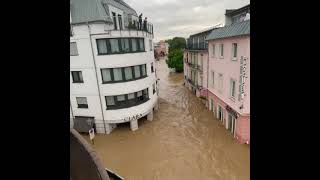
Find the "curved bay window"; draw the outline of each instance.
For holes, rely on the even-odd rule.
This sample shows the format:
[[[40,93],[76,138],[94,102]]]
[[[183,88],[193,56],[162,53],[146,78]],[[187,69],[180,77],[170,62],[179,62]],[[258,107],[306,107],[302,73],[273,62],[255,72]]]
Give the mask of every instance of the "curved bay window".
[[[114,96],[105,96],[107,110],[111,110],[118,109],[127,108],[139,105],[149,100],[148,89],[149,88],[136,92],[127,94],[118,95]]]
[[[144,38],[108,38],[106,39],[96,39],[98,54],[99,55],[119,54],[129,53],[140,52],[145,52]]]
[[[103,84],[114,83],[124,82],[136,80],[141,79],[147,77],[146,68],[146,64],[142,64],[144,65],[139,65],[127,67],[115,68],[111,68],[101,69],[102,82]]]

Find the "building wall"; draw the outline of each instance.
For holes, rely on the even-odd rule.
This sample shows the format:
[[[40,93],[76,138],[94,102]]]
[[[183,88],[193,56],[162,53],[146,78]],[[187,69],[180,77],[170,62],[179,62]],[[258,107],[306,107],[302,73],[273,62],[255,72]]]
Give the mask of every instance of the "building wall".
[[[92,116],[95,118],[97,133],[104,133],[104,127],[103,116],[104,114],[105,123],[119,123],[129,121],[128,118],[139,114],[146,115],[151,112],[157,101],[157,93],[153,94],[152,89],[153,83],[156,83],[156,74],[155,76],[156,67],[154,59],[154,52],[150,50],[150,45],[149,40],[153,40],[153,36],[145,32],[131,31],[126,30],[118,31],[112,31],[114,25],[98,24],[90,24],[91,39],[89,35],[89,29],[87,25],[78,25],[73,27],[74,36],[70,37],[70,42],[76,42],[79,56],[70,56],[70,99],[74,117],[75,116]],[[117,37],[143,37],[145,41],[145,52],[123,54],[103,55],[98,55],[96,41],[97,38],[115,38]],[[147,77],[139,80],[121,83],[106,84],[102,84],[101,68],[128,67],[129,66],[139,65],[141,64],[146,64],[147,72]],[[105,96],[114,95],[126,94],[142,90],[148,88],[149,88],[149,96],[150,100],[140,105],[128,108],[116,110],[106,110]],[[82,71],[82,74],[84,83],[73,83],[72,78],[71,71]],[[88,109],[77,108],[76,97],[87,97]],[[151,73],[151,63],[153,63],[154,73]],[[100,89],[101,95],[99,98],[98,87]],[[95,57],[96,67],[94,65],[94,59]],[[91,46],[90,39],[92,43],[92,49]],[[101,104],[103,109],[101,112]],[[100,103],[100,98],[102,103]]]
[[[209,43],[209,89],[212,93],[216,95],[225,102],[231,107],[238,112],[242,114],[250,114],[250,39],[248,35],[244,37],[239,37],[231,38],[216,40],[210,40]],[[244,56],[248,58],[247,62],[247,67],[246,71],[247,77],[245,84],[245,95],[243,103],[243,109],[238,108],[242,105],[238,98],[239,94],[240,70],[240,56]],[[230,80],[231,78],[235,80],[236,83],[235,88],[236,95],[235,96],[235,101],[230,100]],[[238,43],[237,57],[237,61],[232,61],[232,43]],[[218,73],[223,74],[223,87],[221,93],[217,89],[218,78]],[[220,58],[218,55],[219,51],[219,47],[222,42],[224,45],[224,57]],[[213,86],[212,72],[214,72],[215,80],[215,85]],[[214,57],[212,47],[214,43],[216,48],[215,53]]]

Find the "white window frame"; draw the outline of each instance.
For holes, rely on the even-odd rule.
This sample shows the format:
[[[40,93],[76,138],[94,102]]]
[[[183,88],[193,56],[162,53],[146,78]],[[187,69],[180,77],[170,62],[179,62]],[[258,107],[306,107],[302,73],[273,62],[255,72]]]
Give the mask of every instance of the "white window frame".
[[[212,79],[211,84],[212,82],[212,88],[216,87],[215,86],[215,72],[213,71],[211,71],[211,75]]]
[[[238,43],[232,43],[232,50],[231,54],[232,52],[231,56],[231,60],[233,61],[237,61],[238,53]],[[233,45],[236,45],[237,46],[236,51],[236,56],[234,57],[235,46]]]
[[[236,91],[236,80],[234,78],[230,78],[230,89],[229,87],[230,91],[229,94],[229,98],[234,102],[235,101]],[[234,96],[232,96],[232,85],[234,81]]]
[[[222,42],[219,46],[219,55],[220,59],[223,59],[224,57],[224,45]],[[222,54],[222,55],[221,56],[221,54]]]
[[[215,44],[212,44],[212,57],[215,57],[215,53],[216,49]]]
[[[220,73],[218,75],[218,92],[221,93],[223,92],[223,75],[224,74]]]
[[[79,56],[78,47],[77,46],[77,42],[70,42],[70,56]],[[74,45],[74,49],[75,51],[73,55],[71,52],[71,45]]]

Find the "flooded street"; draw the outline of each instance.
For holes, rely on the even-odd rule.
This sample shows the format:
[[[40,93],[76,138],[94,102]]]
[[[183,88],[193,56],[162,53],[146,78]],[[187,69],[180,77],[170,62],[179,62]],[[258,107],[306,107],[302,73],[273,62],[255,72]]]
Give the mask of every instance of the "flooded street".
[[[212,112],[209,112],[196,96],[192,94],[183,84],[183,73],[170,73],[164,59],[157,61],[157,74],[160,81],[159,85],[160,109],[154,113],[154,118],[152,122],[145,119],[139,120],[139,129],[136,131],[131,131],[129,125],[123,125],[118,127],[109,135],[97,135],[93,146],[100,156],[106,168],[114,171],[128,180],[174,180],[178,179],[191,180],[250,180],[250,146],[238,144],[233,138],[230,132],[224,128],[220,122],[214,117]]]

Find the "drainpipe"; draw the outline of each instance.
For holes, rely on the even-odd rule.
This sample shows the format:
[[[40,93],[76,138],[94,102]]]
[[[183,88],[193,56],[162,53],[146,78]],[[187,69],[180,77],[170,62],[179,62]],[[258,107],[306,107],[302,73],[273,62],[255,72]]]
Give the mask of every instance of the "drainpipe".
[[[73,124],[74,123],[74,119],[75,119],[73,112],[72,105],[71,106],[71,101],[70,99],[70,104],[71,112],[73,120]]]
[[[88,21],[87,24],[89,33],[89,37],[91,48],[92,54],[94,65],[95,72],[97,85],[99,97],[101,110],[102,114],[102,118],[105,132],[105,134],[107,133],[106,130],[106,125],[105,123],[103,110],[101,96],[99,84],[98,80],[98,76],[96,63],[93,47],[91,39],[91,31]]]
[[[207,97],[207,101],[208,105],[207,103],[208,109],[210,109],[209,104],[208,93],[209,89],[208,91],[208,86],[209,72],[209,50],[206,51],[208,51],[207,54],[207,94],[206,92]]]

